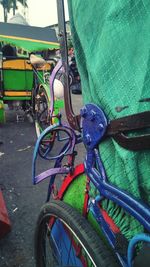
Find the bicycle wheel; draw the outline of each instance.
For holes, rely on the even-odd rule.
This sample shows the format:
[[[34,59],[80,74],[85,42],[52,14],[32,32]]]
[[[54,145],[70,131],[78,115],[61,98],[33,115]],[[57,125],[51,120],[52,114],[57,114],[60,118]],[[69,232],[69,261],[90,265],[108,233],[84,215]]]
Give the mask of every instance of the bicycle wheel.
[[[37,92],[36,91],[35,104],[35,127],[37,138],[39,137],[43,130],[45,130],[49,125],[50,127],[50,119],[49,114],[50,100],[44,87],[41,85],[40,87],[39,85]],[[51,148],[53,147],[53,143],[55,136],[54,132],[50,134],[46,135],[41,144],[40,145],[39,149],[43,154],[48,149],[46,148]]]
[[[49,111],[50,101],[47,95],[47,93],[44,87],[43,86],[39,86],[36,93],[35,100],[35,116],[36,120],[35,121],[35,125],[37,137],[39,137],[39,136],[43,130],[47,128],[50,124],[49,117]]]
[[[108,250],[84,217],[79,214],[79,213],[66,203],[56,200],[58,201],[52,201],[44,205],[40,213],[37,224],[35,234],[35,255],[36,267],[59,267],[57,266],[66,267],[76,267],[74,266],[82,267],[80,266],[89,267],[109,267],[107,266],[115,267],[119,266],[116,261],[113,254]]]

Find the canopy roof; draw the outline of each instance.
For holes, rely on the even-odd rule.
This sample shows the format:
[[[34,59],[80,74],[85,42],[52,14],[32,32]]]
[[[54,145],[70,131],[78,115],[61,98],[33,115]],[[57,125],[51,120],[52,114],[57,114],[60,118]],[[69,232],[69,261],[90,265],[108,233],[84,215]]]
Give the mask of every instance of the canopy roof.
[[[29,52],[50,49],[59,49],[59,44],[56,35],[55,30],[50,28],[51,27],[43,27],[45,28],[39,27],[16,24],[6,23],[0,22],[0,42],[3,41],[13,45],[21,48]]]

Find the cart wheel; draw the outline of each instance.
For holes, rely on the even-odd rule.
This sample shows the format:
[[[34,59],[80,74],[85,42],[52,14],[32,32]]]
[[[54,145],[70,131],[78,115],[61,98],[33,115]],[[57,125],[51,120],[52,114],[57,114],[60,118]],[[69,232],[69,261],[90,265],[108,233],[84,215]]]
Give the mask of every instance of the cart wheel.
[[[35,127],[37,138],[38,138],[43,131],[49,126],[51,125],[51,121],[50,119],[49,112],[50,100],[44,87],[43,86],[39,86],[35,97]],[[53,133],[46,135],[43,141],[40,145],[39,149],[44,153],[45,149],[47,149],[47,146],[52,146],[54,138],[53,137]]]
[[[96,233],[91,227],[85,218],[80,215],[77,211],[70,206],[62,202],[57,200],[44,205],[40,213],[36,227],[35,236],[35,255],[36,267],[43,267],[47,266],[52,267],[72,267],[83,266],[92,267],[118,267],[119,265],[111,251],[110,252],[103,242],[97,235]]]
[[[36,91],[35,102],[35,125],[37,137],[39,137],[39,136],[43,130],[47,128],[50,124],[49,117],[49,105],[50,101],[47,95],[47,93],[44,87],[43,86],[39,86],[37,92]]]

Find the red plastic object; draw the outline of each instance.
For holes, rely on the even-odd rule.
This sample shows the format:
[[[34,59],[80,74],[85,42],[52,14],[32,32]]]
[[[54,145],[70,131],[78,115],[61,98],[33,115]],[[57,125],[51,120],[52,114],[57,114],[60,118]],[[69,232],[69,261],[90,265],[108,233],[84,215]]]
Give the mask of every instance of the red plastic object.
[[[1,189],[0,191],[0,238],[4,237],[11,229],[11,224],[9,219],[8,214],[5,203],[2,193]]]

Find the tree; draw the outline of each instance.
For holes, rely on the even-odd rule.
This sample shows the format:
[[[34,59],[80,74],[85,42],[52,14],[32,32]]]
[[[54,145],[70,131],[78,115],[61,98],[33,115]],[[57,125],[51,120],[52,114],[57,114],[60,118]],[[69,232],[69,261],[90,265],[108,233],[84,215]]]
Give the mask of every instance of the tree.
[[[7,12],[8,14],[11,8],[11,2],[13,1],[9,0],[1,0],[0,3],[3,7],[4,21],[5,22],[7,22]]]
[[[15,11],[18,9],[17,4],[17,2],[21,3],[24,7],[28,7],[27,2],[27,0],[12,0],[11,3],[12,1],[13,15],[15,15]]]
[[[27,7],[27,0],[0,0],[0,4],[3,6],[4,18],[4,22],[7,22],[7,17],[8,17],[7,15],[10,11],[10,9],[13,9],[13,15],[15,15],[15,11],[18,9],[17,4],[17,2],[21,3],[24,7]]]

